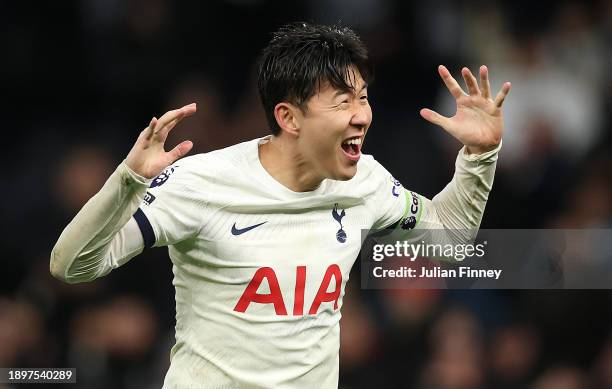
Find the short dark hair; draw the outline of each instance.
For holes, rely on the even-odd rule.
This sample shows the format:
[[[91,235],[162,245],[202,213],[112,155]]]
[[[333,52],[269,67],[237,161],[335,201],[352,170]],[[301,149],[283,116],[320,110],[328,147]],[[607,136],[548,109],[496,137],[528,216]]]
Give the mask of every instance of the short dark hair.
[[[305,113],[307,100],[318,92],[321,85],[327,82],[332,86],[341,90],[352,90],[350,83],[354,76],[351,71],[353,67],[357,69],[366,83],[371,84],[373,77],[373,71],[366,47],[354,31],[347,27],[318,25],[300,22],[285,25],[273,34],[273,38],[264,49],[259,63],[258,78],[259,93],[272,134],[278,135],[281,130],[274,116],[274,108],[279,102],[286,101],[296,105]]]

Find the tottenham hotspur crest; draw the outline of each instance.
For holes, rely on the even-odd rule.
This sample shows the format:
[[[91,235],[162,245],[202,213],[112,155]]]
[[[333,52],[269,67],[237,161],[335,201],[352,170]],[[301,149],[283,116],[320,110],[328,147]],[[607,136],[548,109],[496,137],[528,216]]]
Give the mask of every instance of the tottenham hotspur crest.
[[[346,233],[343,229],[342,223],[341,221],[344,216],[345,216],[345,212],[344,208],[339,214],[337,210],[338,208],[338,203],[335,203],[332,211],[332,215],[335,220],[340,224],[340,227],[336,234],[336,237],[339,243],[345,243],[347,239],[347,237]]]

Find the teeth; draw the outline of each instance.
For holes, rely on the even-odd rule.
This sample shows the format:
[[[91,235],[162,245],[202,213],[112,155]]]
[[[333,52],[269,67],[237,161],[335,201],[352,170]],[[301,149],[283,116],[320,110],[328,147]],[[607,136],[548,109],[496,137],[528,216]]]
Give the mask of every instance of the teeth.
[[[343,144],[352,145],[350,144],[360,145],[361,143],[361,138],[354,138],[343,142]]]

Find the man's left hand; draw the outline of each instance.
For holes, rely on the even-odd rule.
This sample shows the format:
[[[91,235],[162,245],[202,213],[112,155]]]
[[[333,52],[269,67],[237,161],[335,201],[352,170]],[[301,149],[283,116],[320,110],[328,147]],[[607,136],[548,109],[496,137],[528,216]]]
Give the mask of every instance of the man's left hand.
[[[450,118],[441,115],[431,109],[422,109],[420,113],[422,117],[430,122],[440,126],[465,145],[468,153],[473,154],[481,154],[494,149],[498,146],[502,139],[503,125],[502,105],[511,88],[510,82],[505,82],[495,98],[492,99],[487,67],[483,65],[480,69],[480,88],[476,79],[469,69],[464,67],[461,72],[466,84],[469,94],[464,92],[445,66],[440,65],[438,69],[440,76],[455,99],[457,106],[456,114]]]

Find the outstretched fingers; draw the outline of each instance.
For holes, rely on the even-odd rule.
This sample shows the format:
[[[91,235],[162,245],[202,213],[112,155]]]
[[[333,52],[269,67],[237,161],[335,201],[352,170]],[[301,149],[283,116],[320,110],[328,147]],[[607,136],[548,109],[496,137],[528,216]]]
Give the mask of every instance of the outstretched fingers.
[[[179,122],[186,117],[193,115],[197,111],[197,107],[195,103],[187,105],[182,107],[182,108],[166,112],[159,120],[159,122],[154,131],[154,134],[158,135],[160,138],[164,139],[168,132]]]
[[[481,86],[482,96],[487,99],[491,98],[491,92],[490,83],[488,75],[488,68],[484,65],[482,65],[479,70],[480,78],[480,82]]]
[[[480,92],[476,78],[474,76],[470,70],[466,67],[463,67],[461,72],[465,82],[468,89],[468,91],[471,96],[480,95]]]
[[[169,157],[169,163],[167,164],[171,164],[180,158],[186,155],[192,149],[193,145],[192,141],[187,140],[180,143],[167,153],[168,159]]]
[[[169,111],[160,117],[158,126],[154,129],[154,134],[159,134],[172,122],[176,120],[181,118],[183,114],[184,115],[181,109],[177,109],[175,110]]]
[[[446,67],[441,64],[438,68],[439,75],[442,79],[450,92],[455,99],[458,99],[466,94],[464,92],[460,86],[457,82],[452,76]]]
[[[157,127],[158,119],[155,117],[153,117],[148,125],[143,132],[146,140],[150,140],[154,133],[156,125]]]
[[[479,68],[480,82],[480,87],[476,78],[467,67],[462,68],[461,73],[467,87],[470,96],[480,95],[486,99],[491,99],[491,89],[488,71],[488,69],[484,64]],[[466,94],[444,65],[440,65],[438,68],[439,73],[446,86],[455,99],[458,99]],[[511,84],[507,81],[496,96],[494,102],[497,108],[501,108],[502,105],[511,88]],[[432,121],[425,117],[427,120]]]
[[[450,119],[430,109],[425,108],[420,110],[420,115],[426,120],[432,123],[442,127],[446,129],[448,126]]]
[[[509,92],[511,88],[511,83],[509,82],[505,82],[502,86],[501,90],[498,93],[495,99],[495,105],[499,108],[501,108],[503,103]]]
[[[179,116],[181,117],[176,118],[169,123],[165,126],[162,131],[167,134],[168,133],[175,127],[178,122],[184,118],[184,116]]]

